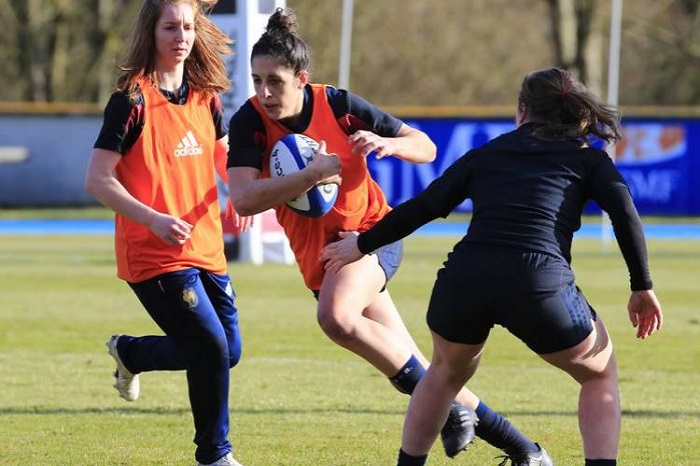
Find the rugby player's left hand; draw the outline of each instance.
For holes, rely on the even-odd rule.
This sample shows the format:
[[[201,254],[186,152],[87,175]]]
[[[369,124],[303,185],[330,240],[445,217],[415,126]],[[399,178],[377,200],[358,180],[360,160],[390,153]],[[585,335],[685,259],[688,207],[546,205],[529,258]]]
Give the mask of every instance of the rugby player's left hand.
[[[377,160],[392,155],[396,149],[393,142],[393,138],[385,138],[373,132],[364,130],[359,130],[348,137],[348,140],[352,146],[352,152],[366,158],[372,153]]]
[[[650,336],[655,332],[661,329],[663,324],[663,313],[659,302],[653,290],[641,290],[639,291],[633,291],[628,302],[628,310],[630,322],[637,330],[637,338],[644,339]]]

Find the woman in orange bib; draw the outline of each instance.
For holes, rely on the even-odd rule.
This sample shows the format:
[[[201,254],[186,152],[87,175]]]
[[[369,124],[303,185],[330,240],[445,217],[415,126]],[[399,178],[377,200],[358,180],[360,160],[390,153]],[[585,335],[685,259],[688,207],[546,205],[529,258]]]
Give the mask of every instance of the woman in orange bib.
[[[410,395],[429,364],[407,329],[386,287],[402,260],[401,242],[388,245],[334,273],[325,273],[319,254],[325,245],[338,239],[338,233],[346,230],[365,231],[389,212],[390,208],[378,184],[373,180],[367,167],[366,157],[372,154],[378,158],[392,156],[411,163],[425,163],[435,160],[436,147],[426,134],[406,124],[348,91],[309,82],[309,57],[306,44],[296,33],[296,17],[292,12],[279,9],[269,19],[266,31],[252,48],[251,65],[255,94],[231,118],[228,169],[231,200],[240,214],[251,215],[273,208],[287,236],[306,285],[317,297],[317,319],[324,333],[337,344],[363,358],[388,378],[399,391]],[[539,447],[465,388],[457,396],[441,433],[445,453],[451,458],[466,448],[476,434],[518,460],[517,465],[547,465],[530,459],[541,458]],[[303,133],[319,142],[319,152],[306,168],[279,178],[270,178],[269,162],[271,149],[281,137],[291,133]],[[317,218],[304,217],[284,205],[317,184],[340,183],[338,197],[331,212]],[[477,427],[475,412],[480,413]]]
[[[92,195],[116,213],[115,247],[118,277],[126,281],[164,335],[148,336],[114,335],[106,344],[117,365],[114,386],[122,398],[134,402],[139,396],[139,373],[161,370],[185,370],[195,430],[196,458],[199,465],[237,465],[229,438],[229,371],[240,359],[241,345],[235,296],[227,271],[217,190],[216,171],[224,178],[228,138],[219,95],[229,84],[222,55],[229,53],[230,39],[207,18],[203,9],[216,2],[197,0],[146,0],[136,21],[117,87],[106,106],[103,125],[87,168],[86,188]],[[247,223],[237,216],[239,228],[244,229]]]

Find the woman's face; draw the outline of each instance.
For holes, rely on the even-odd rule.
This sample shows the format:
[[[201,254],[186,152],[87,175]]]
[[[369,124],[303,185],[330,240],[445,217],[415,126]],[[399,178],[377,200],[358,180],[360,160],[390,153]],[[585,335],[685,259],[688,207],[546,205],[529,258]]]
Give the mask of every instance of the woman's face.
[[[308,72],[302,71],[295,75],[292,70],[280,64],[276,58],[264,55],[254,57],[251,61],[251,72],[256,96],[268,117],[274,120],[294,119],[300,115],[303,104],[303,89],[308,81]]]
[[[195,38],[194,18],[195,14],[191,5],[186,3],[164,5],[159,19],[156,24],[155,29],[156,61],[159,68],[163,68],[174,67],[184,62],[191,52]]]

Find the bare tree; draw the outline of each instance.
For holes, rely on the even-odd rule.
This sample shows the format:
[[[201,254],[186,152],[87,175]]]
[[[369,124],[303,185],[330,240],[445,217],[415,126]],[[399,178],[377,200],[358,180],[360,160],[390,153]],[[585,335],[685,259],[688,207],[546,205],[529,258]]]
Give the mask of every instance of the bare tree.
[[[1,43],[0,56],[3,60],[0,76],[8,85],[8,95],[3,95],[2,100],[19,100],[35,102],[56,101],[93,102],[104,102],[112,88],[116,74],[115,62],[134,11],[140,8],[140,0],[83,0],[79,2],[72,0],[0,0],[0,19],[4,25],[0,33]]]
[[[13,100],[13,97],[21,95],[24,84],[20,64],[20,48],[19,41],[21,24],[15,8],[10,0],[0,0],[0,22],[3,26],[0,30],[0,44],[5,45],[0,47],[0,61],[3,65],[1,75],[3,84],[3,100]]]
[[[523,74],[535,68],[556,65],[571,69],[596,92],[604,94],[609,30],[609,1],[583,0],[488,0],[450,1],[356,0],[351,63],[351,90],[382,106],[426,106],[511,105]],[[123,39],[143,0],[0,0],[0,61],[0,78],[4,84],[0,101],[46,101],[105,102],[114,85]],[[626,0],[623,15],[620,101],[625,104],[699,105],[700,101],[700,0]],[[334,84],[338,81],[342,0],[288,0],[287,5],[298,12],[301,34],[311,46],[314,80]]]
[[[700,103],[700,0],[638,0],[642,5],[627,20],[622,64],[625,71],[623,78],[625,84],[621,89],[621,99],[636,104],[687,105]]]

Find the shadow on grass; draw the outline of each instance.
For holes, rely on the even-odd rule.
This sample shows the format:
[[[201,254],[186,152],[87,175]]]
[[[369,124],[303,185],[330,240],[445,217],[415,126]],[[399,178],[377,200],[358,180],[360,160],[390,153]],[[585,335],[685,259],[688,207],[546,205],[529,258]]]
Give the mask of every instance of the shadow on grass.
[[[641,419],[645,418],[656,419],[669,419],[681,417],[694,418],[700,418],[700,411],[678,411],[648,410],[628,410],[622,409],[622,417],[637,418]],[[509,411],[501,411],[501,414],[507,418],[512,416],[533,417],[560,417],[577,416],[577,411],[524,411],[513,410]]]
[[[166,415],[181,415],[190,413],[190,408],[158,408],[124,407],[98,408],[93,407],[77,408],[61,408],[53,407],[49,408],[37,407],[12,407],[8,408],[0,408],[0,416],[9,415],[53,415],[76,414],[125,414]],[[295,409],[238,407],[232,406],[231,410],[232,414],[262,414],[267,415],[330,414],[335,413],[381,415],[405,415],[405,410],[385,410],[354,408],[325,408]],[[622,417],[663,419],[680,417],[693,418],[700,418],[700,411],[626,410],[622,410]],[[550,410],[536,411],[525,411],[513,410],[501,413],[506,417],[516,416],[529,417],[577,417],[577,411],[554,411]]]
[[[154,408],[128,407],[120,408],[116,407],[110,408],[97,408],[93,407],[77,408],[45,407],[39,407],[34,406],[30,407],[22,407],[0,408],[0,416],[9,415],[59,415],[74,414],[78,415],[83,414],[136,414],[159,415],[181,415],[190,413],[190,408]]]

